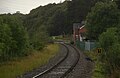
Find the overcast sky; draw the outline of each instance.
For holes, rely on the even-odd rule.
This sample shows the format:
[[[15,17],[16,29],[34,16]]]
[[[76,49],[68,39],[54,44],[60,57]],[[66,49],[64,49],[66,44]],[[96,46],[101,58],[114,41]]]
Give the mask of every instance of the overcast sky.
[[[16,11],[20,11],[22,13],[26,14],[30,12],[30,10],[31,10],[41,5],[45,5],[49,3],[55,3],[53,2],[58,3],[61,1],[64,1],[62,0],[0,0],[0,14],[7,13],[15,13]]]

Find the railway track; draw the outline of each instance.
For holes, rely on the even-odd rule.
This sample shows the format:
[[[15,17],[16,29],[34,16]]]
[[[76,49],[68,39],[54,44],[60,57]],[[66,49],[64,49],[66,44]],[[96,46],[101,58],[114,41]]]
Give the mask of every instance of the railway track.
[[[40,73],[35,75],[32,77],[30,78],[64,78],[67,74],[71,72],[72,70],[77,64],[79,60],[80,56],[79,52],[76,50],[76,48],[70,45],[62,44],[67,50],[67,52],[65,56],[63,57],[65,58],[63,58],[53,66],[48,69],[43,71],[44,72],[40,72]]]

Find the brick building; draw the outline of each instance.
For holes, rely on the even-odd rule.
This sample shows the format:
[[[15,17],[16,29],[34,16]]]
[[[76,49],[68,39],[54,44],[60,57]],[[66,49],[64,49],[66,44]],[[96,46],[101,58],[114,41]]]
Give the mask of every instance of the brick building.
[[[73,38],[75,43],[77,41],[75,40],[82,41],[86,38],[85,37],[86,29],[84,24],[76,23],[74,23],[73,26]]]

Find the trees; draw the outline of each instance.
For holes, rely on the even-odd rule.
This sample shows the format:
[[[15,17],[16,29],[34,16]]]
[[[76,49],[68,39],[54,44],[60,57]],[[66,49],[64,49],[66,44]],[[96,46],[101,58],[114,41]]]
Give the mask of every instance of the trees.
[[[106,51],[108,51],[111,46],[115,44],[119,43],[119,39],[117,31],[117,28],[108,28],[107,31],[102,33],[99,37],[99,41],[100,47],[104,49]]]
[[[67,24],[67,19],[66,12],[61,10],[57,10],[55,14],[50,18],[52,19],[49,19],[48,24],[46,25],[48,25],[47,29],[51,36],[52,35],[60,35],[64,32],[68,32],[69,31],[68,28],[70,26],[67,26],[66,22]]]
[[[119,10],[120,8],[120,0],[114,0],[112,1],[116,2],[116,5],[117,3]]]
[[[99,42],[99,47],[103,48],[102,49],[102,53],[99,54],[100,59],[98,59],[102,62],[102,66],[103,66],[106,73],[110,75],[109,78],[119,78],[119,71],[120,63],[117,61],[120,60],[120,36],[119,38],[120,34],[120,28],[119,30],[120,22],[120,12],[115,2],[113,2],[110,0],[103,1],[101,0],[102,2],[95,3],[97,4],[92,8],[90,13],[87,15],[86,22],[87,34],[88,38],[92,40],[98,40]]]
[[[6,24],[1,24],[0,27],[0,57],[4,57],[2,58],[7,57],[8,57],[9,54],[11,54],[10,51],[12,43],[12,39],[11,35],[12,35],[10,27]]]
[[[119,72],[120,62],[119,64],[120,56],[119,58],[120,54],[120,45],[118,31],[117,33],[118,29],[116,28],[110,28],[108,29],[107,30],[107,31],[102,33],[99,38],[99,44],[101,48],[102,46],[103,51],[103,53],[102,51],[100,58],[101,56],[101,61],[104,63],[105,71],[110,74],[115,76],[112,77],[117,78],[119,77],[119,73],[117,72]]]
[[[37,26],[33,29],[32,29],[32,32],[30,32],[31,30],[29,32],[29,36],[28,33],[25,28],[26,27],[24,23],[23,23],[24,21],[24,17],[25,19],[24,15],[20,14],[3,14],[1,15],[0,16],[0,61],[10,60],[11,59],[15,57],[18,57],[25,56],[29,53],[28,50],[31,49],[40,50],[44,48],[48,41],[48,34],[46,33],[46,29],[44,25],[39,27],[40,24],[39,19],[35,25]],[[31,24],[30,22],[30,28],[32,28]],[[31,44],[32,46],[29,45]],[[35,22],[34,20],[33,22]],[[24,24],[24,27],[23,25]]]
[[[73,0],[70,2],[68,2],[68,11],[67,9],[68,13],[68,19],[69,17],[72,18],[67,20],[71,20],[72,23],[79,22],[83,21],[83,19],[84,21],[86,16],[90,10],[91,7],[94,6],[95,2],[91,0]]]
[[[90,13],[88,15],[86,19],[87,23],[86,22],[86,27],[88,31],[87,34],[88,38],[91,39],[97,40],[99,36],[102,32],[106,31],[107,28],[119,26],[118,23],[119,25],[119,18],[120,14],[115,3],[111,2],[106,2],[108,3],[104,2],[106,3],[100,2],[98,2],[92,9]]]
[[[31,46],[32,44],[33,49],[38,50],[40,50],[44,48],[48,42],[49,41],[49,37],[48,34],[45,29],[44,26],[39,28],[33,33],[34,35],[33,34],[30,40]]]
[[[18,17],[13,16],[7,21],[11,22],[9,24],[11,28],[12,36],[14,43],[14,47],[12,49],[14,56],[20,56],[26,54],[27,50],[27,49],[29,46],[29,41],[28,43],[29,39],[28,41],[28,36],[27,32],[23,26],[22,21],[23,20],[16,18]]]
[[[70,34],[72,33],[73,25],[73,23],[79,22],[83,21],[90,10],[90,9],[96,2],[97,1],[89,0],[75,0],[69,1],[71,0],[67,0],[62,3],[54,4],[56,3],[45,5],[46,6],[41,6],[35,9],[31,10],[30,14],[27,15],[25,21],[25,25],[30,34],[32,34],[32,32],[33,32],[38,28],[42,26],[46,26],[44,27],[46,28],[48,33],[51,35],[60,35],[64,32]]]
[[[67,22],[68,22],[66,27],[69,26],[69,30],[68,28],[69,32],[67,32],[71,34],[70,32],[72,32],[73,24],[74,23],[80,23],[85,20],[88,13],[89,11],[90,13],[91,7],[93,7],[97,1],[95,0],[74,0],[66,2],[68,3],[67,6]]]
[[[18,17],[11,15],[1,15],[0,18],[0,58],[2,61],[5,60],[9,60],[11,58],[19,56],[23,56],[27,54],[27,48],[29,47],[28,36],[26,31],[22,25],[22,23],[21,19],[18,18]]]

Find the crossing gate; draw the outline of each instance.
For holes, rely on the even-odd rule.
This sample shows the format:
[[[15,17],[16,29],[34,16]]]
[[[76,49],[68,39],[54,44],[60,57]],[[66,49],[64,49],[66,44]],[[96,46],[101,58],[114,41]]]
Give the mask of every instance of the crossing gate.
[[[84,41],[80,42],[82,41],[76,41],[76,43],[77,47],[81,49],[82,50],[88,50],[89,51],[96,48],[96,42]]]

